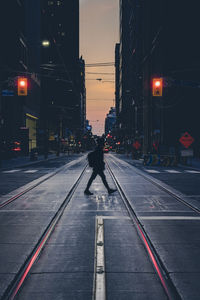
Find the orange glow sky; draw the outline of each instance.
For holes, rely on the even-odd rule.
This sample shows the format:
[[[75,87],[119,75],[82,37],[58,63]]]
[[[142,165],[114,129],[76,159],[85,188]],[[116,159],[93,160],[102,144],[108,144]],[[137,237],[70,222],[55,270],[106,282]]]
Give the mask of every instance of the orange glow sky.
[[[119,0],[80,0],[80,55],[82,55],[86,64],[104,62],[114,62],[115,50],[115,45],[119,39]],[[87,109],[87,110],[87,118],[93,127],[93,134],[101,135],[104,131],[105,118],[111,106],[114,106],[115,92],[115,82],[101,82],[93,79],[102,78],[102,80],[115,80],[115,75],[86,74]],[[114,65],[113,67],[90,67],[86,68],[86,72],[115,73]]]

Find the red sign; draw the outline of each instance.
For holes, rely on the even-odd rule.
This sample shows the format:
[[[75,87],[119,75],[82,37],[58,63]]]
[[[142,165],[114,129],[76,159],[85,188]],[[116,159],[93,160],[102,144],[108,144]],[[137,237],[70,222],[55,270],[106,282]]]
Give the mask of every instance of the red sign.
[[[141,147],[141,144],[137,141],[133,143],[133,147],[137,150]]]
[[[194,138],[187,132],[185,132],[181,138],[179,140],[185,148],[189,148],[190,145],[194,142]]]

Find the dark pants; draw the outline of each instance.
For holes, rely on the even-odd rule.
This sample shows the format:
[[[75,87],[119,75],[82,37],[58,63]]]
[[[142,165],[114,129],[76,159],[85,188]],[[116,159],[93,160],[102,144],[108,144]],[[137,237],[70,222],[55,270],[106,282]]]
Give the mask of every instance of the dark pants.
[[[100,176],[104,184],[104,185],[107,189],[107,190],[111,189],[109,187],[104,173],[103,170],[101,170],[93,169],[93,172],[88,182],[86,189],[87,190],[89,189],[93,181],[96,177],[98,175]]]

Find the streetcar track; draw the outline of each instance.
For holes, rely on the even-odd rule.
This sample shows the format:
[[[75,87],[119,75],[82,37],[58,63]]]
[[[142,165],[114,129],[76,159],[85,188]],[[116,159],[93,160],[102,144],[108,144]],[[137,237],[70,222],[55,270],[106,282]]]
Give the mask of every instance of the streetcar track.
[[[1,209],[9,204],[13,202],[25,194],[32,190],[36,187],[53,177],[63,170],[66,166],[68,167],[72,165],[70,164],[77,163],[77,161],[72,161],[68,163],[61,167],[56,171],[51,174],[40,181],[27,188],[23,191],[12,197],[0,204],[0,209]],[[37,181],[39,179],[38,177]]]
[[[178,299],[176,300],[181,299],[181,298],[169,275],[169,274],[164,265],[153,245],[138,217],[133,208],[131,203],[125,194],[119,182],[109,166],[108,162],[106,162],[109,173],[115,184],[128,212],[128,213],[132,220],[137,230],[139,236],[142,241],[145,248],[151,261],[156,273],[157,274],[161,284],[169,300]]]
[[[200,214],[200,209],[189,203],[188,202],[165,187],[161,185],[161,184],[150,178],[148,177],[150,176],[145,175],[142,170],[139,170],[139,173],[136,167],[131,164],[127,162],[129,166],[130,164],[134,169],[135,173],[141,176],[146,180],[153,184],[153,185],[157,187],[161,190],[165,192],[177,200],[197,213]]]
[[[46,243],[53,231],[63,214],[75,192],[86,170],[87,166],[87,164],[86,164],[78,178],[71,188],[64,200],[54,215],[41,236],[38,241],[34,248],[24,263],[21,267],[19,271],[16,275],[11,283],[8,287],[1,299],[4,300],[12,300],[15,298],[23,284],[31,269],[41,252],[44,247],[45,247]]]

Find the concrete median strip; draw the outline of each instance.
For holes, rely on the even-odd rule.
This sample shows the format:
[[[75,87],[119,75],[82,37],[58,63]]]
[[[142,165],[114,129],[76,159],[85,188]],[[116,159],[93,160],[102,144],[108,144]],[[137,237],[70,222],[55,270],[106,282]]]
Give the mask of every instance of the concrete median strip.
[[[95,258],[95,269],[94,288],[94,295],[93,299],[96,300],[104,300],[106,299],[106,295],[105,276],[105,268],[104,249],[104,227],[103,218],[99,216],[99,217],[96,218],[96,233]]]

